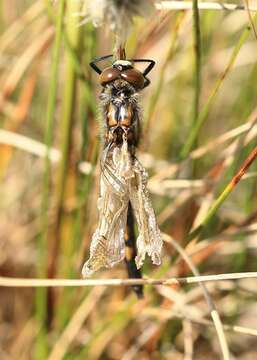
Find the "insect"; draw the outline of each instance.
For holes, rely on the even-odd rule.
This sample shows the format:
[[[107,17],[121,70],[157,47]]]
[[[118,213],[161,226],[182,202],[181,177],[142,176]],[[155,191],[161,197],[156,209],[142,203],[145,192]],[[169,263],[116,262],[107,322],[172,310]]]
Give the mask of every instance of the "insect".
[[[100,195],[98,200],[99,220],[97,228],[92,237],[90,249],[90,257],[83,267],[82,272],[83,276],[89,276],[94,272],[103,267],[111,267],[125,258],[129,259],[126,253],[126,230],[128,209],[133,209],[138,229],[138,236],[136,242],[137,253],[135,257],[136,268],[140,269],[147,253],[150,257],[153,263],[159,265],[161,260],[162,239],[148,192],[146,187],[148,174],[135,155],[140,138],[141,111],[139,104],[139,92],[149,85],[151,81],[146,77],[156,63],[152,60],[144,59],[122,60],[115,60],[111,66],[101,70],[96,64],[113,56],[109,55],[94,60],[89,64],[99,75],[99,81],[102,87],[102,91],[100,95],[101,108],[104,122],[103,150],[100,163],[101,170],[100,181]],[[142,72],[134,67],[135,63],[147,63],[146,69]]]

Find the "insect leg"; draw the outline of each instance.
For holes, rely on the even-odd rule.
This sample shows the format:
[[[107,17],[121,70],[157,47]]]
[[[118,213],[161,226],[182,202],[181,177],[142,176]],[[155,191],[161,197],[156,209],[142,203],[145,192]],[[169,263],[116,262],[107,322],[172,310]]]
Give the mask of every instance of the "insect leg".
[[[105,56],[99,57],[93,60],[89,63],[92,68],[99,74],[103,73],[102,72],[102,71],[96,64],[106,59],[113,57],[112,53],[111,55],[107,55]]]
[[[146,76],[152,69],[155,65],[155,61],[150,59],[129,59],[128,61],[136,62],[145,63],[149,63],[149,64],[145,69],[143,72],[143,75]]]
[[[146,77],[143,78],[145,78],[145,82],[143,88],[145,88],[150,84],[150,80]]]

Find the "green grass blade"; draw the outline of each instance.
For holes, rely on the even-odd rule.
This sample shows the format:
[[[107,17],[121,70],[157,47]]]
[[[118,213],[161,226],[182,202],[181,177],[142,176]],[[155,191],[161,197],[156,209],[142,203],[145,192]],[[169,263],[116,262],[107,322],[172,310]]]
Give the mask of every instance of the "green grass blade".
[[[234,64],[241,49],[248,37],[251,31],[251,27],[248,25],[241,35],[235,47],[227,65],[224,71],[221,76],[217,81],[208,99],[206,104],[203,109],[200,113],[196,121],[194,126],[189,135],[189,137],[183,148],[182,147],[181,156],[182,158],[186,158],[191,150],[201,128],[204,123],[207,119],[208,116],[217,94],[225,78],[226,78]],[[254,15],[254,22],[257,18],[257,14]]]
[[[48,221],[49,196],[51,165],[50,163],[49,152],[53,139],[53,130],[55,107],[57,95],[57,88],[59,64],[63,30],[63,20],[65,8],[65,0],[61,0],[59,3],[56,25],[56,32],[53,50],[50,82],[46,116],[45,139],[45,143],[47,147],[47,153],[45,161],[45,168],[43,189],[42,210],[42,218],[43,222],[42,233],[39,238],[38,249],[38,277],[45,277],[47,270],[47,243]],[[47,322],[47,290],[43,288],[41,289],[37,289],[36,294],[36,315],[38,322],[39,329],[39,334],[37,338],[35,353],[35,359],[41,359],[45,358],[48,350],[46,322]]]

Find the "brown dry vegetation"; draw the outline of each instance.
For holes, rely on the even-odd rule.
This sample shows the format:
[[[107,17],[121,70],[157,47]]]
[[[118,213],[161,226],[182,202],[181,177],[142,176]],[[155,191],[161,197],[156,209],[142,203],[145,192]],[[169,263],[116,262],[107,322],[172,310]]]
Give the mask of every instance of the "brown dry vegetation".
[[[257,42],[246,11],[205,11],[200,12],[201,48],[200,68],[195,66],[194,31],[192,12],[163,11],[149,20],[137,20],[127,44],[127,56],[152,58],[158,63],[151,75],[151,85],[142,94],[141,100],[144,111],[144,131],[139,156],[149,171],[149,187],[161,230],[174,239],[186,252],[202,274],[213,274],[250,271],[256,271],[257,240],[256,233],[257,202],[256,181],[257,162],[252,165],[246,177],[237,184],[232,193],[228,190],[211,213],[208,210],[256,145],[257,119]],[[3,1],[0,8],[0,182],[0,276],[27,278],[41,277],[75,279],[80,278],[81,265],[87,256],[91,236],[96,226],[97,217],[99,130],[97,99],[100,90],[96,77],[87,65],[92,58],[112,52],[113,40],[105,29],[94,29],[91,24],[77,26],[78,19],[71,14],[77,7],[68,0],[60,36],[60,62],[56,54],[59,4],[41,0]],[[202,288],[195,285],[145,286],[145,298],[138,301],[129,287],[29,288],[0,287],[0,360],[52,359],[222,359],[219,343]],[[208,283],[206,287],[221,317],[231,355],[236,359],[253,359],[257,357],[256,279]],[[157,268],[146,262],[142,272],[149,278],[166,278],[191,275],[191,270],[171,244],[168,237],[164,247],[162,266]],[[127,278],[125,266],[121,264],[113,269],[99,272],[96,278]],[[44,142],[57,150],[50,152],[51,166],[45,159]],[[187,235],[202,222],[204,226],[194,237]],[[197,81],[199,69],[201,73],[201,88]],[[188,140],[196,134],[189,148]],[[56,99],[53,92],[56,84],[57,90]]]

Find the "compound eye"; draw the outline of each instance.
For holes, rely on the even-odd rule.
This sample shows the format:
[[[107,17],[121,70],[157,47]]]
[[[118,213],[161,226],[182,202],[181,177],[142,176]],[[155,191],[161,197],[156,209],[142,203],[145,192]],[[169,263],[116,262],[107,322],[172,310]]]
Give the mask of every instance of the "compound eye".
[[[100,84],[103,86],[119,78],[120,76],[120,71],[117,69],[113,67],[109,67],[104,70],[103,71],[100,76]]]
[[[142,89],[144,87],[145,79],[143,75],[139,70],[132,68],[133,69],[128,69],[121,72],[121,77],[128,82],[133,86],[138,89]]]

